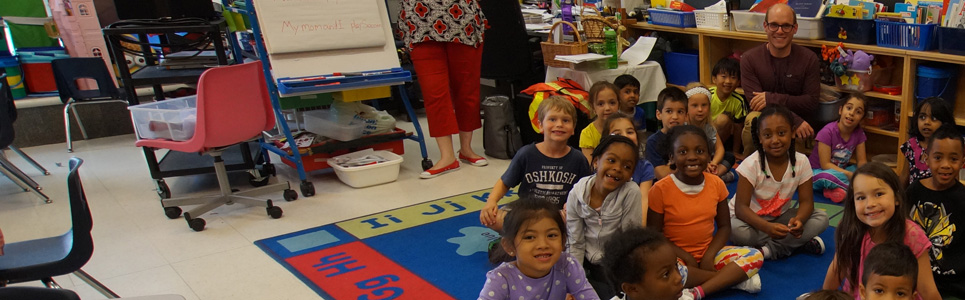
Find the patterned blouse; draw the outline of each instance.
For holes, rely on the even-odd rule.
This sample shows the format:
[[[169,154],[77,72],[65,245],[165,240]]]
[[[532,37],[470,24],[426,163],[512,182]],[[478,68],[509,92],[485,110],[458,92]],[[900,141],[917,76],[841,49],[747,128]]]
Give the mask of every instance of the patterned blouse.
[[[415,43],[427,41],[448,42],[462,43],[470,46],[477,47],[483,43],[483,33],[488,25],[487,21],[476,0],[402,0],[402,7],[399,20],[399,27],[403,41],[410,50]]]
[[[922,146],[916,137],[911,137],[908,141],[900,146],[900,150],[903,154],[909,166],[909,183],[926,178],[933,177],[923,158],[922,153],[924,150]]]

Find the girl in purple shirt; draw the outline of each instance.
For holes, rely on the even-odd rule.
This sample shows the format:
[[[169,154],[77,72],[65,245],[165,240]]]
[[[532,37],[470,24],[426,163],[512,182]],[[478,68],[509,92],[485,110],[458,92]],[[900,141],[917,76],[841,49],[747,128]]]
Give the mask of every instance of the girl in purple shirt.
[[[577,299],[586,300],[600,299],[587,280],[581,264],[562,249],[566,240],[566,227],[558,208],[549,202],[522,198],[509,205],[510,209],[504,218],[502,237],[500,244],[509,256],[516,257],[515,261],[503,263],[486,274],[487,279],[479,295],[479,299],[530,299],[563,300],[569,293]]]
[[[837,203],[841,202],[844,198],[854,170],[867,162],[865,147],[866,136],[860,124],[865,115],[865,105],[868,99],[859,92],[853,92],[850,97],[839,109],[839,120],[826,125],[816,136],[817,146],[811,154],[809,160],[814,173],[813,180],[813,188],[822,193],[826,197]],[[856,159],[857,166],[851,165],[852,156]]]

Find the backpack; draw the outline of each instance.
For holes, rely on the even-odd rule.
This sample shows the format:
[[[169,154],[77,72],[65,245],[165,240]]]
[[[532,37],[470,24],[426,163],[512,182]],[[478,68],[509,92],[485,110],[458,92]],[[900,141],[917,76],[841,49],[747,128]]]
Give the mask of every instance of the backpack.
[[[555,95],[562,96],[568,100],[579,110],[588,115],[592,116],[588,92],[582,88],[579,84],[572,80],[560,77],[555,82],[541,83],[537,83],[520,92],[522,93],[533,96],[533,100],[529,107],[528,114],[532,128],[538,133],[542,131],[539,130],[538,109],[539,105],[544,99]]]
[[[483,134],[484,152],[487,156],[503,159],[511,159],[522,146],[521,134],[514,117],[514,110],[509,98],[505,96],[489,96],[482,103],[482,107],[484,114],[484,130]]]

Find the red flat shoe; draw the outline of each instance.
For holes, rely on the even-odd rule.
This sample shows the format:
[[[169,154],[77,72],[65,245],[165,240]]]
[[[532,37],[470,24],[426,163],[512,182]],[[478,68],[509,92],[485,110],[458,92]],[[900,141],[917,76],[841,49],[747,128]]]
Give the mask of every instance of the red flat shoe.
[[[479,166],[479,167],[488,165],[488,161],[486,158],[482,157],[472,159],[459,153],[458,155],[458,159],[466,162],[473,166]]]
[[[434,170],[428,170],[424,171],[420,174],[420,178],[424,179],[428,179],[433,178],[446,173],[453,171],[458,170],[460,166],[458,160],[443,168],[438,169]]]

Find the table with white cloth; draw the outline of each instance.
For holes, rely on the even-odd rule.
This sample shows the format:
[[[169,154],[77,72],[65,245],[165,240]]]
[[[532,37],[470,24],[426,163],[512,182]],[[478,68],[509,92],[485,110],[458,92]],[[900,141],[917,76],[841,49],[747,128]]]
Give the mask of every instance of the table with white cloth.
[[[588,91],[594,82],[605,80],[612,83],[618,76],[625,74],[629,74],[635,77],[641,83],[640,92],[640,99],[637,104],[656,101],[659,93],[663,89],[667,87],[667,83],[666,78],[661,67],[658,63],[651,61],[647,61],[641,64],[633,66],[624,64],[615,69],[602,69],[587,71],[581,71],[568,68],[552,67],[547,66],[546,71],[545,81],[550,82],[554,81],[559,77],[570,79],[583,86]]]

